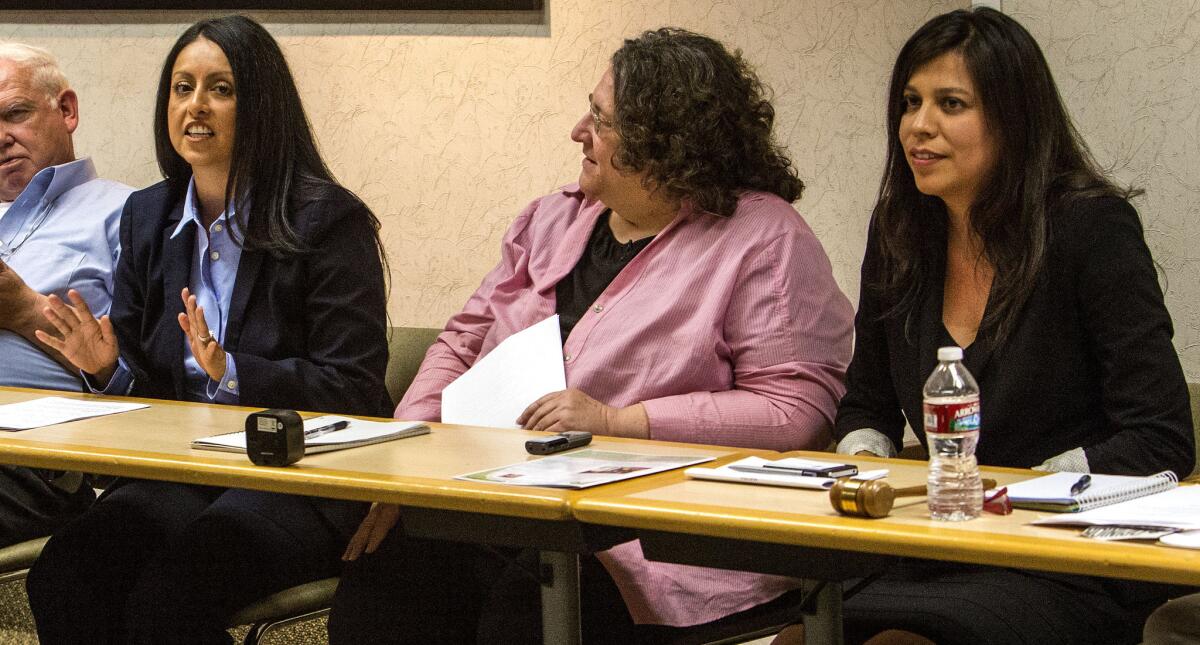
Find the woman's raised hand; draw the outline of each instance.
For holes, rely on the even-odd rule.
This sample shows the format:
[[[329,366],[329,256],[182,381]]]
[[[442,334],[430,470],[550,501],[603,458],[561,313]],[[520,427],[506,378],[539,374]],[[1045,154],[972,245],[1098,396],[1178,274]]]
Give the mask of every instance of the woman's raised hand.
[[[203,307],[197,305],[197,298],[185,287],[181,293],[186,312],[179,314],[178,321],[187,338],[193,355],[200,366],[213,381],[219,382],[224,375],[226,368],[226,353],[216,340],[208,326],[204,314]]]
[[[108,314],[96,319],[81,295],[73,288],[67,293],[70,305],[56,295],[48,295],[48,305],[42,312],[58,333],[58,337],[40,330],[34,332],[38,339],[61,354],[80,370],[95,377],[99,383],[107,384],[116,368],[119,351],[117,339]]]

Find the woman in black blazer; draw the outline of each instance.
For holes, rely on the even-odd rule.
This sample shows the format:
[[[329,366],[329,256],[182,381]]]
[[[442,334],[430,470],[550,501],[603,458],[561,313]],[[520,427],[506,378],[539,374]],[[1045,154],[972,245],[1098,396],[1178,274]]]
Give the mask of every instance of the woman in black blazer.
[[[60,334],[43,339],[78,366],[96,391],[146,397],[375,415],[391,413],[383,379],[387,360],[384,268],[376,218],[353,194],[336,184],[318,154],[293,81],[278,45],[260,25],[242,16],[197,22],[180,37],[164,63],[156,112],[156,150],[166,181],[130,196],[120,224],[121,245],[112,315],[95,320],[77,293],[53,302],[46,314]],[[41,643],[162,642],[227,643],[226,623],[237,609],[271,592],[338,573],[340,548],[366,512],[363,504],[241,490],[123,479],[110,487],[90,511],[54,535],[29,575],[27,587]]]
[[[1168,468],[1185,477],[1193,467],[1193,441],[1187,388],[1171,339],[1172,326],[1137,214],[1126,199],[1131,195],[1104,178],[1071,124],[1040,49],[1025,28],[998,11],[982,8],[952,12],[930,20],[903,46],[893,71],[888,102],[888,162],[871,222],[856,320],[856,344],[835,426],[839,452],[893,456],[908,422],[923,442],[922,384],[935,367],[937,347],[958,344],[981,389],[981,429],[977,454],[982,464],[1066,471],[1148,475]],[[1006,643],[1136,642],[1146,611],[1162,598],[1162,588],[1116,581],[959,564],[906,561],[845,601],[848,642],[862,641],[888,629],[900,629],[871,642]]]

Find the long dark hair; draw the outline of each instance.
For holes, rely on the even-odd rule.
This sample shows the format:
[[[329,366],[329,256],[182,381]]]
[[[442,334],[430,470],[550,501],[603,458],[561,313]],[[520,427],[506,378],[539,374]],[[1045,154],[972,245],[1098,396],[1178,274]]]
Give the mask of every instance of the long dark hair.
[[[731,55],[722,44],[706,36],[675,28],[661,28],[628,40],[612,57],[615,100],[614,126],[622,139],[614,159],[619,167],[637,172],[646,171],[648,183],[662,189],[673,198],[690,198],[699,209],[723,216],[732,215],[742,190],[758,190],[773,193],[792,203],[799,198],[804,188],[783,148],[774,142],[772,130],[775,113],[765,87],[737,50]]]
[[[286,59],[275,40],[260,24],[244,16],[229,16],[196,22],[179,37],[164,62],[156,101],[155,140],[158,163],[176,200],[183,197],[193,170],[175,150],[169,137],[167,109],[171,90],[171,79],[175,61],[184,48],[201,37],[214,43],[224,52],[232,70],[237,98],[235,131],[229,177],[226,185],[226,203],[234,202],[237,215],[235,226],[243,248],[267,251],[279,257],[305,252],[305,246],[288,216],[297,206],[311,200],[340,193],[354,197],[337,183],[320,156]],[[366,209],[376,230],[376,244],[386,268],[386,259],[378,234],[379,221]]]
[[[994,346],[1004,342],[1042,270],[1053,223],[1050,216],[1080,198],[1108,195],[1128,198],[1134,192],[1119,189],[1102,174],[1067,114],[1043,54],[1032,36],[1015,20],[995,10],[984,7],[947,13],[928,21],[904,45],[893,68],[887,100],[888,158],[871,224],[883,254],[879,275],[869,277],[863,287],[881,289],[890,305],[884,316],[904,316],[908,323],[925,287],[942,278],[947,230],[947,216],[943,200],[918,192],[899,134],[906,85],[915,71],[947,52],[962,55],[983,109],[985,123],[997,145],[995,165],[969,209],[970,227],[983,243],[983,255],[995,270],[988,313],[981,322],[980,337]]]

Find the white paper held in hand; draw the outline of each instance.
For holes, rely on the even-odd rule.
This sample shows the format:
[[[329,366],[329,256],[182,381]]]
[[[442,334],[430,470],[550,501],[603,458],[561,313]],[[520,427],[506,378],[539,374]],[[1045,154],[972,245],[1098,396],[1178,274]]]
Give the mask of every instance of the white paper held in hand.
[[[492,427],[517,428],[516,420],[528,405],[545,395],[566,388],[563,353],[558,315],[554,315],[507,338],[444,389],[442,395],[442,422],[446,423]]]

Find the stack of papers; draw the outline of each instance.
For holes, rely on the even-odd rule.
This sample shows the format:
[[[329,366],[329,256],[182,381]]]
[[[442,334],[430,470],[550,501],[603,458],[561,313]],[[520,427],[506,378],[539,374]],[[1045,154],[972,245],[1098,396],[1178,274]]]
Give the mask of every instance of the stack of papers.
[[[1183,486],[1156,494],[1075,514],[1049,516],[1033,521],[1039,525],[1112,526],[1130,526],[1170,528],[1180,530],[1200,530],[1200,486]]]
[[[1079,513],[1049,516],[1035,520],[1032,524],[1095,527],[1127,527],[1132,529],[1126,539],[1152,538],[1157,537],[1161,543],[1182,548],[1200,548],[1200,486],[1182,486],[1156,494]],[[1116,538],[1104,532],[1094,532],[1090,535],[1102,539],[1121,539],[1119,530]]]
[[[429,427],[421,422],[377,422],[332,415],[309,418],[304,423],[306,431],[343,421],[347,422],[347,426],[342,429],[311,437],[305,439],[305,454],[312,454],[362,446],[430,433]],[[204,437],[191,442],[192,448],[230,452],[246,453],[246,436],[244,431]]]
[[[684,473],[689,477],[708,480],[755,484],[819,490],[828,490],[836,480],[830,477],[808,476],[800,473],[800,467],[792,471],[778,466],[805,465],[811,468],[830,470],[834,473],[847,472],[848,467],[857,473],[857,469],[835,461],[801,460],[794,458],[772,461],[757,457],[749,457],[715,468],[690,468]],[[862,479],[871,479],[886,476],[886,470],[863,474]]]

